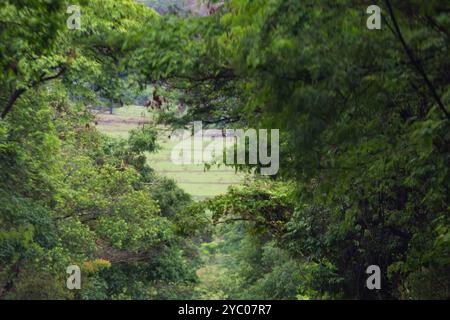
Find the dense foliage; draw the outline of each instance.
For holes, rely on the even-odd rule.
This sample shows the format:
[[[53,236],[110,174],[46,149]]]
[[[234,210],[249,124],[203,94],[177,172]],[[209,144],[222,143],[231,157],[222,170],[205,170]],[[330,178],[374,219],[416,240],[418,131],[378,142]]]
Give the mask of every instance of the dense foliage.
[[[309,261],[302,265],[309,271],[301,273],[310,283],[298,283],[298,293],[304,298],[449,298],[449,186],[449,77],[448,5],[441,1],[427,2],[385,1],[383,8],[383,27],[381,31],[365,29],[366,16],[363,3],[355,1],[230,1],[219,19],[213,18],[205,33],[208,37],[204,44],[206,59],[200,54],[201,64],[194,65],[195,77],[188,83],[186,92],[195,103],[185,118],[206,118],[216,123],[257,128],[278,128],[282,131],[279,183],[296,182],[292,192],[295,202],[279,203],[278,195],[267,195],[267,188],[233,191],[206,204],[215,214],[248,219],[252,228],[276,224],[276,228],[264,228],[268,237],[267,244],[273,247],[273,237],[278,241],[276,247],[286,252],[295,262]],[[381,266],[384,289],[373,293],[365,288],[366,268],[373,264]],[[252,283],[266,282],[266,272],[262,272]],[[250,259],[250,265],[255,269],[263,263],[260,259]],[[299,267],[294,264],[291,271],[293,280]],[[274,264],[268,272],[272,273],[283,265]],[[268,298],[277,291],[269,289],[265,293]],[[259,238],[253,245],[252,250],[260,244]]]
[[[292,299],[450,299],[449,130],[450,111],[449,8],[447,1],[381,1],[382,30],[366,29],[366,2],[355,0],[229,0],[211,17],[162,15],[132,0],[82,1],[81,30],[67,29],[66,1],[8,1],[0,3],[0,191],[0,297],[11,299],[39,298],[118,299],[225,298]],[[160,109],[160,122],[180,127],[196,119],[216,128],[280,128],[280,172],[275,176],[264,180],[252,164],[235,168],[255,173],[255,179],[216,198],[195,204],[174,182],[158,176],[146,162],[146,152],[156,151],[156,128],[147,125],[132,132],[127,140],[110,139],[96,132],[88,106],[103,102],[124,104],[150,85],[158,86],[171,105],[183,104],[188,107],[182,115],[177,108]],[[88,276],[79,292],[65,289],[66,266],[77,263]],[[194,287],[199,280],[195,271],[201,266],[199,250],[218,275],[213,282]],[[368,265],[379,265],[382,272],[382,290],[369,291],[365,286]],[[215,226],[213,239],[207,234]]]
[[[156,130],[148,125],[131,132],[128,139],[119,141],[100,135],[91,123],[92,117],[85,106],[99,98],[118,99],[127,87],[133,86],[133,79],[119,75],[124,71],[109,45],[121,45],[125,33],[137,26],[141,28],[157,17],[151,10],[147,11],[132,2],[98,1],[85,6],[81,30],[71,31],[65,28],[65,5],[57,0],[46,5],[40,1],[23,3],[19,2],[2,3],[0,8],[2,56],[1,101],[5,119],[0,122],[0,195],[1,199],[0,232],[0,297],[8,299],[51,299],[70,298],[93,299],[149,299],[190,298],[197,279],[194,271],[199,262],[194,243],[203,222],[201,214],[193,223],[185,210],[192,199],[170,180],[157,176],[146,163],[145,153],[156,150]],[[70,265],[80,265],[83,276],[82,291],[66,290],[66,268]],[[116,19],[112,30],[110,18]]]

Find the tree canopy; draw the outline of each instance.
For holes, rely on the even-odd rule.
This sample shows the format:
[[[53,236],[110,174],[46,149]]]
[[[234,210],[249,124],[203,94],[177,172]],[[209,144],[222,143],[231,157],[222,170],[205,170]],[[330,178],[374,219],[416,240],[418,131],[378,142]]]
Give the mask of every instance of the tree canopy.
[[[67,0],[6,0],[0,4],[0,299],[191,299],[195,298],[300,299],[450,299],[449,162],[450,158],[449,5],[446,1],[381,1],[382,29],[372,31],[366,27],[366,2],[355,0],[228,0],[210,15],[199,16],[184,10],[162,10],[163,15],[135,0],[80,1],[81,29],[67,28]],[[195,202],[171,180],[160,175],[147,163],[146,154],[157,151],[158,124],[179,128],[200,120],[210,128],[280,129],[280,170],[274,177],[260,177],[258,164],[235,165],[235,169],[252,173],[252,178],[245,184],[215,198]],[[157,87],[172,105],[186,105],[184,114],[176,108],[158,109],[158,123],[145,124],[130,133],[128,139],[110,139],[95,128],[92,107],[101,103],[127,105],[148,86]],[[197,269],[202,266],[201,252],[213,252],[222,259],[222,272],[213,285],[198,287]],[[65,289],[66,266],[76,263],[87,276],[80,291]],[[371,291],[366,288],[366,267],[377,264],[382,272],[383,290]]]

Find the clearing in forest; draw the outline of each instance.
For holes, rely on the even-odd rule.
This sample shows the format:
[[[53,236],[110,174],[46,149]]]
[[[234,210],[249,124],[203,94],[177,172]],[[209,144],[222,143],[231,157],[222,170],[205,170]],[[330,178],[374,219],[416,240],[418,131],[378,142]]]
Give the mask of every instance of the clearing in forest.
[[[148,154],[148,160],[151,167],[157,172],[175,180],[180,187],[192,196],[195,200],[199,200],[215,196],[226,192],[227,188],[232,185],[240,185],[244,178],[242,174],[236,174],[233,168],[223,166],[210,168],[206,171],[203,164],[198,164],[179,165],[172,163],[170,157],[172,149],[176,143],[169,140],[170,130],[161,127],[158,143],[161,149],[156,153],[152,154]],[[151,119],[152,115],[145,107],[139,106],[127,106],[119,108],[114,108],[112,114],[108,112],[97,113],[96,118],[97,128],[102,132],[116,138],[126,138],[130,130],[142,125]]]

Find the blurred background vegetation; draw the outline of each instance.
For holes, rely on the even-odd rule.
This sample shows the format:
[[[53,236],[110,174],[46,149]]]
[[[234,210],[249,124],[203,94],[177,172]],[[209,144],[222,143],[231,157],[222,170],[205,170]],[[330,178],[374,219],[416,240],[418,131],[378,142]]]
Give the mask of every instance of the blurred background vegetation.
[[[381,0],[382,30],[367,30],[367,1],[351,0],[238,0],[202,2],[200,8],[192,1],[81,0],[81,29],[73,30],[66,27],[68,0],[5,0],[0,5],[0,299],[448,299],[450,285],[449,176],[450,64],[449,55],[450,9],[448,1]],[[241,165],[232,167],[174,166],[169,160],[171,129],[188,128],[193,121],[202,121],[209,128],[280,129],[280,171],[273,177],[260,176],[261,165]],[[71,291],[66,288],[66,267],[75,264],[82,268],[82,290]],[[380,265],[383,289],[371,291],[366,288],[367,266]]]

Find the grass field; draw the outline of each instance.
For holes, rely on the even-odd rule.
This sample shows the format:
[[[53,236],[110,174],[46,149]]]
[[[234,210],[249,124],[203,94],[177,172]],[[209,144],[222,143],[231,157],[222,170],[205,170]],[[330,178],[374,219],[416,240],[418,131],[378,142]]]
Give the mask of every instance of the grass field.
[[[190,194],[197,200],[215,196],[224,193],[230,185],[239,185],[244,179],[243,175],[235,173],[234,169],[225,166],[215,167],[205,170],[204,165],[179,165],[172,163],[170,157],[172,148],[176,144],[168,138],[170,133],[167,129],[161,127],[161,134],[159,135],[158,142],[160,149],[157,153],[148,155],[148,159],[149,165],[159,173],[163,175],[174,179],[180,187]],[[113,110],[113,114],[105,113],[99,113],[96,118],[97,124],[97,128],[102,132],[116,138],[126,138],[130,130],[139,126],[147,121],[151,121],[151,113],[147,112],[144,107],[136,106],[127,106],[129,107],[118,108]]]

